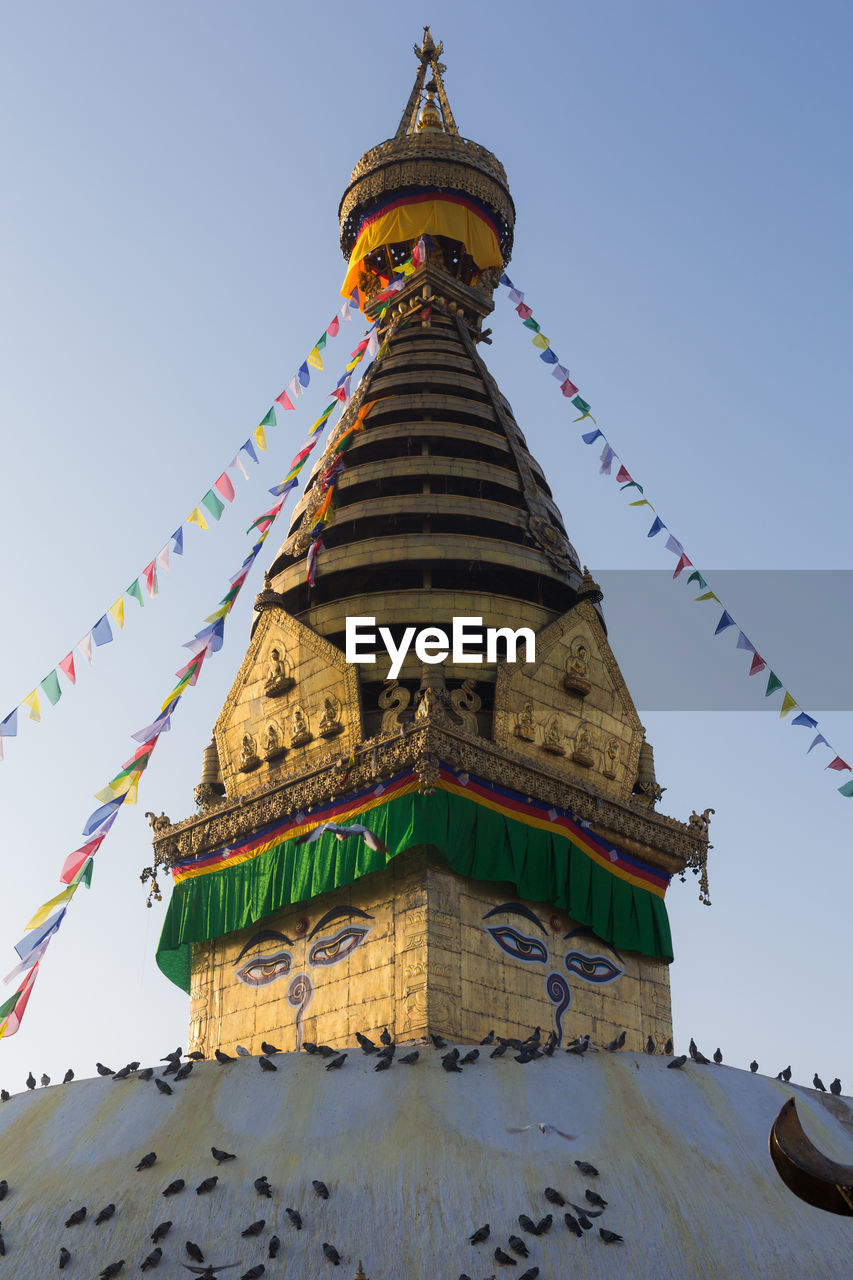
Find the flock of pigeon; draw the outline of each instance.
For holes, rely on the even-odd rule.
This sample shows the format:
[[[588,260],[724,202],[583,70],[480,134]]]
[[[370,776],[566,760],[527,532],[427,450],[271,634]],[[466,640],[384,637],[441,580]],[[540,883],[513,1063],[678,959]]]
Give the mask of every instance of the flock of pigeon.
[[[440,1051],[442,1068],[451,1075],[477,1062],[486,1048],[490,1058],[500,1058],[509,1053],[521,1065],[554,1056],[559,1044],[554,1031],[543,1040],[540,1026],[525,1039],[499,1036],[492,1029],[477,1046],[463,1053],[436,1033],[429,1036],[435,1050]],[[180,1047],[160,1060],[166,1064],[157,1076],[153,1067],[142,1068],[136,1060],[115,1071],[99,1062],[95,1064],[98,1075],[120,1081],[131,1078],[152,1081],[162,1094],[171,1095],[172,1083],[185,1081],[204,1054],[197,1051],[184,1055]],[[556,1188],[546,1187],[544,1198],[562,1210],[566,1229],[580,1239],[595,1228],[594,1219],[602,1215],[608,1203],[593,1189],[585,1188],[582,1205],[569,1200]],[[358,1031],[355,1038],[364,1056],[376,1055],[375,1072],[387,1071],[396,1063],[412,1067],[421,1059],[418,1047],[397,1056],[397,1047],[385,1027],[379,1037],[382,1047]],[[181,1263],[187,1271],[203,1280],[215,1280],[218,1272],[239,1267],[239,1263],[208,1264],[201,1245],[187,1239],[183,1253],[193,1261]],[[500,1266],[508,1267],[530,1258],[530,1249],[523,1236],[509,1234],[506,1249],[497,1244],[493,1257]],[[172,1230],[172,1220],[161,1222],[149,1235],[153,1247],[138,1265],[142,1273],[156,1269],[165,1255],[161,1244]],[[326,1045],[304,1042],[303,1051],[324,1061],[326,1071],[342,1069],[348,1056]],[[524,1212],[518,1218],[520,1229],[533,1238],[549,1233],[555,1220],[550,1212],[536,1222]],[[263,1072],[277,1072],[273,1057],[281,1052],[274,1044],[263,1042],[257,1062]],[[587,1034],[571,1040],[565,1052],[580,1057],[599,1050]],[[722,1064],[723,1056],[719,1047],[709,1060],[690,1039],[689,1058],[700,1065]],[[240,1232],[242,1239],[256,1239],[267,1231],[267,1220],[259,1217]],[[575,1137],[545,1122],[507,1131],[517,1134],[533,1128],[571,1140]],[[125,1268],[124,1258],[108,1263],[100,1272],[100,1280],[114,1280]],[[683,1069],[689,1055],[674,1056],[671,1039],[662,1048],[671,1069]],[[89,1215],[86,1205],[72,1212],[64,1224],[67,1231],[81,1226]],[[264,1174],[253,1180],[254,1193],[269,1200],[274,1192]],[[198,1196],[214,1193],[220,1176],[212,1173],[194,1189]],[[341,1254],[331,1242],[323,1241],[322,1255],[330,1265],[340,1266]],[[109,1221],[118,1210],[114,1203],[107,1204],[92,1217],[95,1227]],[[187,1188],[184,1178],[173,1179],[161,1192],[167,1199],[181,1194]],[[604,1245],[623,1244],[623,1236],[600,1225],[597,1233]],[[467,1237],[472,1247],[486,1243],[491,1234],[488,1222]],[[284,1211],[290,1228],[301,1231],[304,1221],[299,1210],[288,1206]],[[242,1273],[240,1280],[259,1280],[266,1272],[266,1262],[259,1262]],[[210,1153],[217,1166],[234,1161],[236,1155],[213,1146]],[[135,1171],[143,1173],[156,1165],[157,1155],[152,1150],[135,1164]],[[282,1241],[273,1232],[266,1241],[269,1260],[278,1257]],[[584,1160],[573,1161],[585,1178],[598,1177],[598,1169]],[[327,1201],[330,1193],[326,1183],[315,1179],[311,1184],[316,1198]],[[625,1031],[602,1047],[606,1052],[617,1052],[625,1046]],[[65,1270],[73,1255],[65,1244],[59,1249],[58,1270]],[[214,1058],[223,1068],[237,1059],[216,1048]],[[518,1280],[536,1280],[541,1271],[535,1264],[519,1275]],[[837,1097],[841,1092],[841,1081],[835,1077],[828,1090]],[[789,1083],[792,1073],[789,1065],[775,1077]],[[0,1182],[0,1202],[10,1192],[6,1179]],[[649,1055],[658,1051],[651,1035],[644,1048]],[[814,1089],[826,1091],[818,1074],[814,1074]],[[0,1222],[0,1257],[7,1253]],[[31,1071],[25,1083],[33,1091],[37,1083]],[[237,1056],[252,1057],[244,1046],[237,1046]],[[0,1089],[0,1102],[9,1101],[10,1093]],[[71,1083],[75,1074],[69,1069],[62,1083]],[[41,1075],[42,1087],[50,1085],[49,1076]],[[753,1075],[759,1070],[757,1061],[749,1063]],[[470,1280],[463,1271],[458,1280]]]

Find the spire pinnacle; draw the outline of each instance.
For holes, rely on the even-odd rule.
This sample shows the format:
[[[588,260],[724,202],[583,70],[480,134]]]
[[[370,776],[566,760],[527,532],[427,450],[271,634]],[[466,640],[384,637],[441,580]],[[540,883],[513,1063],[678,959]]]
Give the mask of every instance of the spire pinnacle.
[[[460,136],[444,88],[442,76],[447,67],[439,61],[443,48],[443,42],[434,43],[429,27],[425,25],[422,46],[414,45],[414,52],[419,61],[419,66],[413,87],[394,137],[400,138],[427,128],[431,130],[442,128],[448,134]],[[421,100],[424,90],[427,70],[432,71],[432,79],[426,86],[427,98],[424,109],[428,123],[419,127],[421,116]],[[438,100],[437,108],[435,102],[436,95]]]

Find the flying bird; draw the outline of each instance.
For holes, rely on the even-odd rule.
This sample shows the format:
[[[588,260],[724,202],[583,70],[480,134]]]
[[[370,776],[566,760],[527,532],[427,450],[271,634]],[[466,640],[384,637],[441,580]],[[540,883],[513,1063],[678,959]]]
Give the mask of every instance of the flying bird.
[[[236,1155],[212,1146],[211,1148],[211,1152],[218,1165],[228,1161],[236,1159]]]
[[[64,1246],[60,1248],[59,1257],[59,1269],[64,1269],[67,1265],[71,1258],[71,1252]]]
[[[544,1192],[545,1198],[551,1203],[564,1208],[566,1201],[559,1191],[551,1187],[547,1187]]]
[[[65,1222],[65,1227],[69,1228],[73,1226],[78,1225],[86,1218],[87,1210],[85,1206],[73,1212]]]
[[[321,824],[296,843],[309,843],[314,842],[327,832],[334,834],[338,840],[342,841],[350,837],[360,837],[369,848],[376,852],[387,854],[388,848],[381,839],[365,826],[358,824],[342,825],[329,821]]]
[[[99,1225],[111,1219],[115,1212],[116,1207],[114,1203],[110,1203],[99,1212],[94,1221],[95,1225]]]
[[[409,1065],[414,1065],[419,1059],[419,1050],[413,1050],[413,1051],[399,1058],[399,1062]]]
[[[171,1220],[160,1223],[151,1234],[150,1238],[155,1245],[167,1235],[172,1226]]]
[[[815,1073],[813,1079],[813,1087],[819,1091],[826,1092],[826,1088],[823,1082],[817,1073]]]
[[[162,1193],[163,1196],[172,1196],[181,1192],[184,1188],[186,1184],[184,1179],[180,1178],[173,1181],[166,1187]]]
[[[218,1183],[218,1175],[212,1175],[203,1180],[196,1189],[196,1194],[199,1195],[206,1194],[212,1191]]]
[[[590,1214],[578,1205],[572,1204],[573,1209],[579,1225],[584,1231],[592,1229],[593,1225]]]
[[[829,1089],[830,1093],[835,1096],[840,1096],[842,1089],[840,1078],[836,1077],[830,1084]]]
[[[298,1230],[302,1230],[302,1218],[298,1211],[288,1207],[285,1211],[292,1225]]]
[[[234,1058],[217,1048],[214,1052],[214,1055],[217,1061],[221,1066],[234,1061]]]
[[[30,1090],[34,1090],[36,1086],[36,1080],[31,1071],[26,1079],[26,1087]]]
[[[620,1235],[603,1227],[599,1227],[599,1234],[601,1238],[606,1244],[610,1244],[619,1242],[623,1242],[623,1237]]]
[[[188,1256],[198,1263],[204,1263],[204,1255],[202,1250],[198,1244],[188,1240],[185,1243],[185,1249]]]
[[[123,1258],[111,1263],[102,1270],[100,1274],[100,1280],[111,1280],[120,1273],[124,1266],[125,1261]]]
[[[758,1061],[754,1060],[749,1064],[750,1073],[754,1074],[758,1071],[759,1067]]]
[[[224,1270],[233,1268],[240,1265],[240,1263],[224,1264],[209,1264],[205,1266],[183,1263],[184,1268],[189,1271],[200,1280],[217,1280],[218,1272]],[[253,1274],[255,1269],[250,1272],[244,1273],[243,1280],[247,1277],[252,1276],[254,1280]],[[263,1270],[257,1274],[263,1274]]]
[[[484,1242],[488,1237],[490,1233],[490,1225],[487,1223],[481,1227],[476,1229],[469,1237],[469,1242],[474,1245]]]
[[[593,1165],[587,1162],[580,1160],[575,1160],[574,1162],[579,1171],[586,1176],[597,1177],[599,1174],[599,1170]]]
[[[158,1265],[162,1257],[162,1249],[157,1247],[149,1253],[143,1261],[139,1269],[143,1272],[154,1268]]]
[[[144,1156],[135,1167],[137,1172],[152,1167],[156,1161],[157,1157],[155,1152],[150,1152]]]
[[[529,1253],[528,1249],[524,1241],[520,1237],[510,1234],[508,1242],[511,1249],[522,1257],[528,1257]]]
[[[99,1075],[103,1077],[112,1076],[115,1074],[114,1070],[97,1061],[96,1065],[96,1069]]]
[[[277,1068],[271,1060],[264,1056],[260,1056],[258,1060],[261,1070],[267,1072],[277,1072]]]
[[[502,1265],[508,1265],[517,1266],[517,1260],[509,1255],[502,1248],[497,1247],[494,1252],[494,1257],[497,1262]]]
[[[281,1050],[272,1044],[262,1041],[261,1046],[262,1051],[265,1055],[269,1056],[277,1054],[281,1052]]]
[[[507,1127],[506,1131],[512,1133],[522,1133],[533,1129],[537,1129],[544,1135],[549,1136],[555,1134],[562,1137],[567,1140],[575,1140],[576,1135],[572,1135],[561,1130],[549,1123],[545,1122],[537,1122],[518,1128]]]
[[[254,1222],[240,1233],[243,1238],[248,1238],[260,1235],[266,1225],[266,1220],[262,1219]]]
[[[340,1264],[340,1255],[336,1248],[325,1241],[322,1245],[323,1252],[326,1258],[336,1266]]]
[[[338,1069],[343,1066],[347,1056],[346,1052],[326,1063],[324,1070],[329,1071]]]
[[[329,1190],[325,1183],[319,1180],[312,1180],[312,1186],[315,1193],[319,1198],[325,1199],[329,1199]]]

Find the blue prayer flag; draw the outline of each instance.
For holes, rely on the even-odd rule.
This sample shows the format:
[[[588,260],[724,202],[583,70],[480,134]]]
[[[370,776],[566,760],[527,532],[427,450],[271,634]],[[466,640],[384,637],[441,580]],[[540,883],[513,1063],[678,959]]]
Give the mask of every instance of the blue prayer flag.
[[[656,536],[659,532],[666,528],[660,518],[656,516],[650,529],[647,536],[650,537]]]
[[[558,359],[553,350],[550,347],[540,353],[540,359],[547,364],[552,365],[556,364]]]
[[[181,555],[183,554],[183,527],[181,526],[172,534],[172,549],[174,554]]]
[[[736,624],[726,610],[724,610],[715,630],[715,635],[719,634],[726,629]]]
[[[111,642],[113,638],[107,615],[103,615],[98,621],[92,629],[92,635],[96,645],[100,646]]]
[[[594,431],[585,433],[581,437],[585,444],[591,444],[599,437],[604,438],[603,433],[598,428]]]
[[[303,362],[298,371],[298,377],[300,382],[303,387],[307,387],[310,382],[310,372],[307,362]]]
[[[0,737],[12,736],[16,736],[17,732],[17,707],[0,723]]]
[[[817,727],[817,721],[803,711],[792,720],[792,725],[802,726],[812,728]]]
[[[125,796],[122,795],[100,807],[89,816],[83,829],[83,836],[90,836],[109,819],[114,819],[120,806],[124,803]]]
[[[258,463],[258,457],[252,442],[249,438],[241,447],[256,464]]]

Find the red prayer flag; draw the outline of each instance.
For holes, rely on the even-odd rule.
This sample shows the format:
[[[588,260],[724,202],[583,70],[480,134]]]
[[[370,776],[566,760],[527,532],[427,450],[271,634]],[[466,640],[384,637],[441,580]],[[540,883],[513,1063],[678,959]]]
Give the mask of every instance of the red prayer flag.
[[[749,673],[749,675],[754,675],[764,670],[766,666],[765,660],[756,652],[753,657]]]
[[[563,395],[569,398],[578,393],[578,388],[567,378],[561,385],[561,390]]]
[[[618,483],[628,483],[632,482],[632,478],[624,466],[621,466],[617,474],[616,479]]]
[[[69,654],[58,663],[59,667],[63,672],[72,684],[76,684],[76,675],[73,657],[73,652],[69,652]]]
[[[682,554],[680,557],[672,578],[676,579],[685,567],[693,567],[692,563],[686,555],[687,554]]]
[[[156,590],[155,573],[155,561],[153,560],[142,570],[149,595],[154,595]]]
[[[235,494],[234,487],[227,474],[223,473],[216,481],[214,486],[222,496],[229,502],[233,501]]]
[[[836,756],[826,767],[828,769],[832,769],[838,771],[849,771],[853,772],[853,768],[843,760],[840,756]]]
[[[284,410],[293,410],[294,406],[291,401],[285,389],[277,396],[275,402],[280,404]]]
[[[330,337],[336,337],[340,328],[340,321],[336,315],[327,328],[327,332]]]
[[[70,884],[76,874],[86,861],[97,851],[105,837],[106,833],[96,837],[68,855],[63,866],[60,876],[60,882]]]
[[[522,320],[525,320],[531,317],[533,313],[531,308],[521,301],[515,309],[517,313]]]

